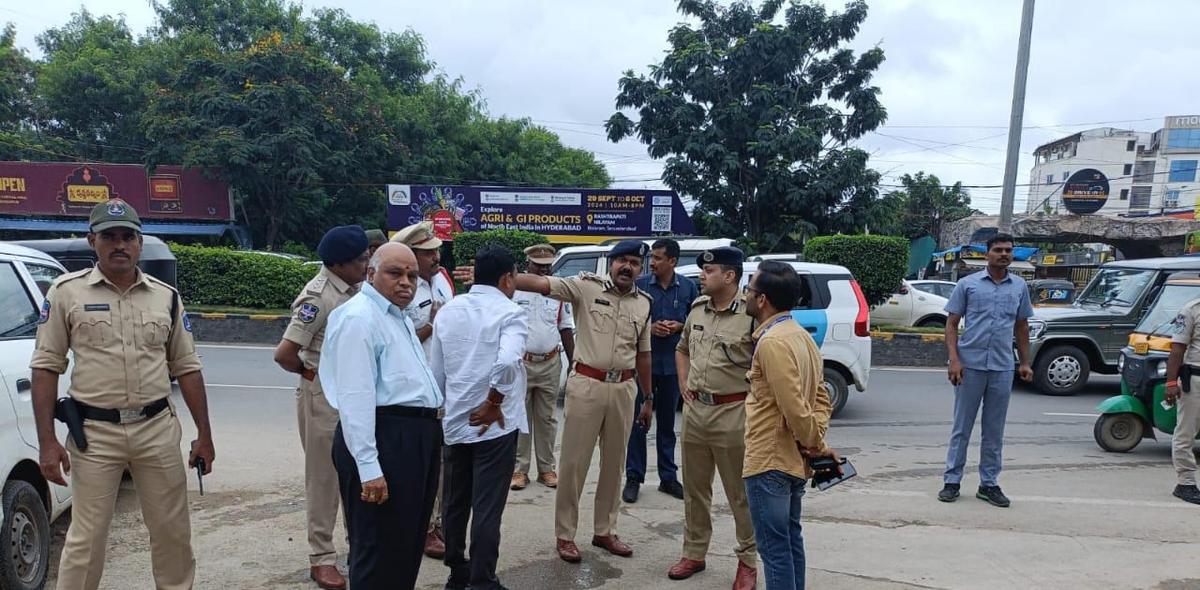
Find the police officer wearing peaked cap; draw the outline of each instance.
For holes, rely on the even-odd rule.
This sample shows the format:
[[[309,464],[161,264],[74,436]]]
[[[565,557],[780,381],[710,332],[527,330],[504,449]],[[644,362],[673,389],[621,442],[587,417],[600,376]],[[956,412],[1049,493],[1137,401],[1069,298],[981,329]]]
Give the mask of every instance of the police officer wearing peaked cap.
[[[154,585],[162,590],[187,589],[194,585],[195,565],[191,542],[186,473],[179,451],[182,429],[169,399],[172,378],[176,378],[198,432],[188,464],[203,460],[205,473],[211,471],[214,456],[204,384],[187,317],[176,290],[137,268],[142,246],[141,223],[134,208],[117,198],[96,206],[90,215],[88,241],[98,258],[95,267],[62,275],[47,292],[32,360],[33,402],[43,475],[51,482],[66,485],[61,469],[70,471],[73,489],[73,514],[60,561],[58,588],[65,590],[93,590],[99,586],[104,566],[107,535],[124,470],[131,472],[149,534]],[[65,449],[56,438],[53,424],[59,375],[67,370],[69,353],[73,353],[72,377],[68,393],[82,416],[84,442],[70,438]]]
[[[317,275],[304,286],[292,305],[292,317],[275,352],[275,360],[284,370],[300,376],[297,398],[297,416],[301,442],[305,453],[305,490],[310,567],[310,578],[325,590],[340,590],[346,587],[346,580],[337,567],[337,555],[332,541],[340,497],[338,476],[332,459],[333,439],[340,415],[328,403],[318,375],[321,351],[330,313],[357,293],[366,277],[370,235],[357,225],[331,228],[322,238],[317,249],[323,264]]]
[[[620,482],[628,438],[633,425],[636,375],[644,391],[651,392],[650,297],[634,284],[650,248],[643,241],[622,241],[609,252],[609,279],[586,273],[571,278],[518,274],[517,290],[539,293],[572,305],[578,329],[573,367],[568,377],[555,516],[556,549],[560,558],[573,563],[582,559],[574,540],[577,531],[579,502],[597,440],[600,440],[601,467],[595,500],[593,545],[624,558],[632,555],[632,549],[615,535],[620,503]],[[652,398],[647,398],[637,416],[644,426],[650,422]]]

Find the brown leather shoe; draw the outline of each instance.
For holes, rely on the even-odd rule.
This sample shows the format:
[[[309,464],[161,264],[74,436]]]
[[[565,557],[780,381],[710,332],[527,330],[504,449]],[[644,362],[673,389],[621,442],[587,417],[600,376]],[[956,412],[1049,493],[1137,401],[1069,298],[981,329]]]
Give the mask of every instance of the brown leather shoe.
[[[705,570],[707,564],[702,560],[698,561],[683,557],[674,565],[668,570],[668,577],[673,580],[682,580],[690,578],[693,575]]]
[[[440,559],[444,558],[445,552],[445,547],[440,528],[435,526],[427,534],[424,549],[424,554],[429,557],[435,559]]]
[[[529,479],[527,475],[516,471],[512,476],[510,485],[510,489],[515,491],[524,489],[529,483]]]
[[[558,484],[558,477],[555,471],[550,471],[548,472],[540,473],[538,477],[539,482],[550,488],[556,488]]]
[[[318,586],[324,590],[344,590],[347,586],[346,580],[335,565],[310,566],[310,577]]]
[[[621,541],[617,535],[610,535],[608,536],[594,536],[592,540],[592,545],[606,550],[612,554],[623,557],[630,557],[634,553],[630,546]]]
[[[754,590],[756,586],[757,570],[747,565],[739,560],[735,579],[732,590]]]
[[[581,556],[577,545],[572,541],[561,539],[556,539],[556,549],[559,556],[562,560],[571,563],[577,563],[581,561]]]

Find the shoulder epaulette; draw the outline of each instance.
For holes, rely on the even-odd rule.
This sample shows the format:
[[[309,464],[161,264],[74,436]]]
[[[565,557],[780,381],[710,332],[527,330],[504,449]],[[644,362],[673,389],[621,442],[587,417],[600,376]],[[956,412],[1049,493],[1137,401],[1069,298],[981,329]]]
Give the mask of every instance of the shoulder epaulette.
[[[307,285],[305,289],[308,293],[315,295],[320,295],[324,289],[328,281],[327,277],[323,275],[318,275],[311,280]]]
[[[605,283],[606,279],[594,273],[584,271],[579,273],[578,277],[579,279],[592,281],[600,283]]]
[[[84,277],[90,274],[92,268],[88,268],[66,273],[62,275],[55,280],[54,284],[61,284],[73,280]]]
[[[164,281],[147,273],[146,272],[145,276],[147,280],[159,286],[165,287],[174,293],[178,293],[177,289]]]
[[[701,295],[694,300],[690,308],[695,308],[703,305],[707,303],[711,300],[711,297],[706,295]]]

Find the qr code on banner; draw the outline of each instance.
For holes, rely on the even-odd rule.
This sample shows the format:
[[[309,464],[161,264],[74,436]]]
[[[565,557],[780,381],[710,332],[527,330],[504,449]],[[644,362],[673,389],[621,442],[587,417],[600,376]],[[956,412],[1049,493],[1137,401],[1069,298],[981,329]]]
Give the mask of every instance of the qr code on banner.
[[[672,208],[668,207],[652,207],[651,232],[670,232],[672,225]]]

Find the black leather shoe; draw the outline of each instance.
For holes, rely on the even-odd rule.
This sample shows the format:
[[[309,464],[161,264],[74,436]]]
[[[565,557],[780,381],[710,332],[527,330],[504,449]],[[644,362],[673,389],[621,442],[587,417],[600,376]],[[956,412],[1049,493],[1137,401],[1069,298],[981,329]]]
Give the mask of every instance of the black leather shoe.
[[[658,489],[659,491],[670,495],[681,500],[684,498],[684,493],[683,486],[677,481],[671,480],[673,481],[666,481],[660,482]]]
[[[1195,486],[1191,486],[1177,485],[1173,493],[1174,496],[1189,503],[1200,504],[1200,490]]]
[[[638,498],[640,485],[638,482],[628,479],[622,493],[622,498],[625,503],[636,503]]]
[[[998,507],[1006,508],[1010,506],[1010,500],[1004,495],[999,486],[979,486],[976,497]]]
[[[960,494],[960,484],[946,483],[938,495],[938,500],[944,502],[953,502],[957,500]]]

